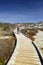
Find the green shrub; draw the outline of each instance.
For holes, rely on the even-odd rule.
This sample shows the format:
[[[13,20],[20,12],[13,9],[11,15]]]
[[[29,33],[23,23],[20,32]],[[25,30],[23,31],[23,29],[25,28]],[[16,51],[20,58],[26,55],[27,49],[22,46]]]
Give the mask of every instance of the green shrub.
[[[4,65],[4,61],[0,58],[0,65]]]

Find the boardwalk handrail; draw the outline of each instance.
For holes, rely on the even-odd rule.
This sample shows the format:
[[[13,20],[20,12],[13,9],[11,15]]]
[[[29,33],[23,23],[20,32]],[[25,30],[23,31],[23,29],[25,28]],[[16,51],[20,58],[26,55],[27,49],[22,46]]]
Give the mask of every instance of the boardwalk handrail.
[[[41,64],[42,65],[43,65],[43,59],[42,55],[39,50],[37,46],[33,41],[32,43],[33,45],[36,50],[40,60]],[[23,35],[27,37],[25,34]],[[22,34],[22,33],[21,32],[21,34]]]
[[[43,65],[43,59],[40,52],[38,48],[34,42],[32,42],[32,43],[36,50],[40,60],[41,64],[42,65]]]
[[[16,40],[15,41],[15,45],[11,55],[10,56],[5,64],[6,65],[7,65],[7,64],[9,61],[16,47],[17,39],[14,33],[13,32],[13,36],[14,36]]]

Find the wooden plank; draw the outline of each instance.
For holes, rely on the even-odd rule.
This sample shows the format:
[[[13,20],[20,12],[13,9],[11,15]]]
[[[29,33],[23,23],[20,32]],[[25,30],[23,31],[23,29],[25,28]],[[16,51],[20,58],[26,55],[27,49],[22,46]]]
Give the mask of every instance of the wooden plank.
[[[15,51],[12,56],[7,65],[41,65],[38,55],[34,47],[31,42],[31,40],[27,38],[20,34],[16,34],[17,40],[17,45]]]

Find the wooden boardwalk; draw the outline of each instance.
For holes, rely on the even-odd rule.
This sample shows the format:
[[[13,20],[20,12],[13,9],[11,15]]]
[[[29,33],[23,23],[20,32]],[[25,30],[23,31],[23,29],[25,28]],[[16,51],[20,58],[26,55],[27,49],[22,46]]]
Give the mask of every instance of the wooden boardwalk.
[[[24,35],[20,34],[16,34],[17,40],[17,45],[14,52],[11,57],[8,63],[6,64],[9,65],[41,65],[38,55],[33,45],[32,44],[31,40],[30,39],[25,37]]]

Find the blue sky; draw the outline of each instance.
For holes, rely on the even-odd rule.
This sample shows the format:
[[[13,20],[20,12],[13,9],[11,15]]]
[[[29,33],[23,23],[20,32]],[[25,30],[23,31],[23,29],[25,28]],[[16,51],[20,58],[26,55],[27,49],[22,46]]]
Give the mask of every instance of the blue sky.
[[[21,22],[19,23],[26,22],[36,22],[43,21],[43,0],[0,0],[0,22],[4,22],[13,23],[18,23]]]

